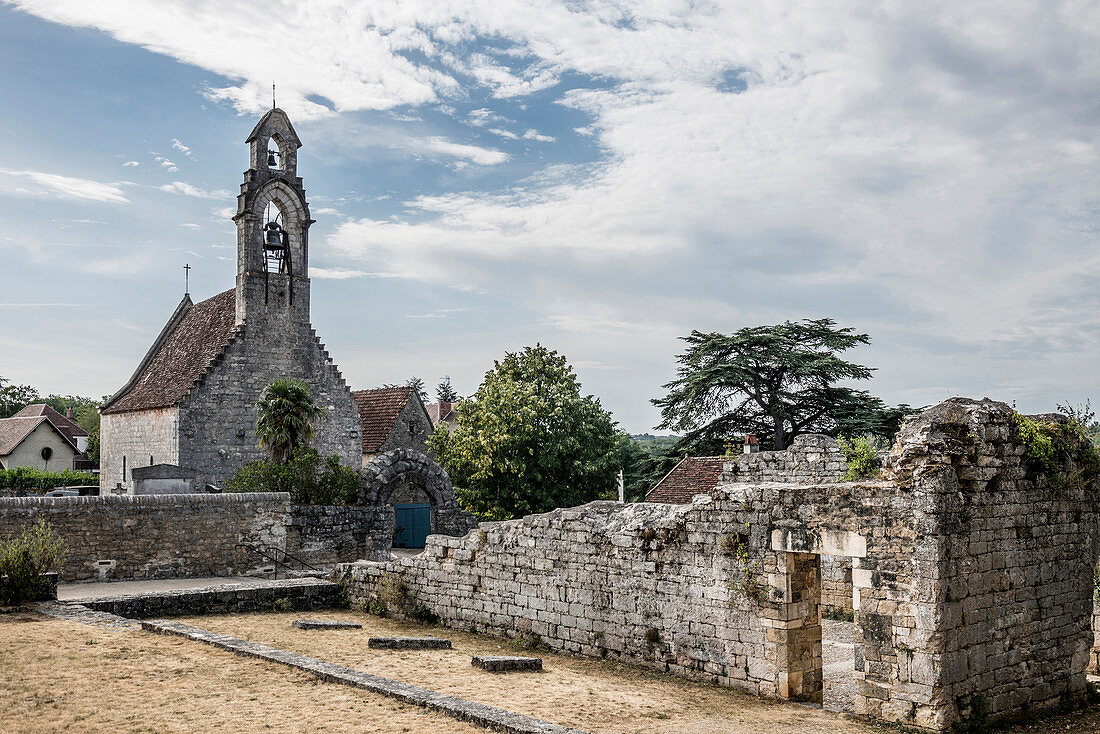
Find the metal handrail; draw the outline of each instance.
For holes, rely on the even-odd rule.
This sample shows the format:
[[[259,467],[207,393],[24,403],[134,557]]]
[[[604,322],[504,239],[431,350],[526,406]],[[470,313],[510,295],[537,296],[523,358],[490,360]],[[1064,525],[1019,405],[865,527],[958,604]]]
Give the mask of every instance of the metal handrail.
[[[320,572],[321,570],[290,554],[284,550],[269,546],[256,546],[238,542],[237,547],[245,548],[256,553],[265,559],[275,564],[273,572],[273,580],[278,580],[278,572],[279,566],[283,566],[287,571],[294,570],[286,561],[288,558],[301,566],[303,570],[308,570],[316,572]],[[283,558],[281,561],[275,554],[279,552],[282,552]]]

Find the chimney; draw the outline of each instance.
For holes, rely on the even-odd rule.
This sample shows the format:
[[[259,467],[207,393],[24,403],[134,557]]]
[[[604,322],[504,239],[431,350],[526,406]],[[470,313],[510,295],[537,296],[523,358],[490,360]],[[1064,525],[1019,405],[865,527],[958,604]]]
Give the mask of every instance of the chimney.
[[[66,410],[65,417],[70,420],[73,420],[74,416],[74,410],[72,406],[69,406]]]

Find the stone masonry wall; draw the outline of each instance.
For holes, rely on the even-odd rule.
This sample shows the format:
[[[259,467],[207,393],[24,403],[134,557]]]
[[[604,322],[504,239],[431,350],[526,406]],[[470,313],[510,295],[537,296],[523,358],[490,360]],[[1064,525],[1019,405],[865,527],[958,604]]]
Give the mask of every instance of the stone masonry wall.
[[[378,537],[380,527],[385,529],[387,508],[354,506],[307,506],[297,505],[292,507],[287,527],[286,552],[317,568],[330,567],[338,563],[374,557],[384,548],[388,549],[389,544],[382,545]]]
[[[849,614],[854,613],[853,598],[853,585],[852,581],[853,569],[852,559],[823,554],[820,561],[821,581],[821,601],[823,608],[823,613],[838,612]]]
[[[383,453],[396,449],[411,449],[427,454],[427,440],[433,429],[430,419],[415,397],[408,401],[399,414],[394,427],[381,446],[379,453]]]
[[[533,632],[554,649],[617,658],[774,697],[792,697],[821,702],[822,687],[817,552],[871,557],[863,566],[898,579],[915,554],[914,537],[906,537],[898,517],[883,508],[903,508],[911,501],[892,484],[870,483],[856,486],[734,485],[697,498],[689,505],[595,503],[502,523],[483,523],[479,531],[461,538],[432,536],[421,556],[384,562],[360,562],[339,567],[355,599],[381,598],[392,610],[424,604],[447,624],[507,636]],[[888,650],[880,624],[859,640],[877,674],[887,675]],[[867,601],[906,598],[908,587],[889,582],[866,595]],[[812,532],[799,519],[799,510],[808,506]],[[908,603],[892,602],[914,617]]]
[[[841,481],[846,471],[846,459],[836,440],[824,434],[803,434],[795,438],[790,446],[784,451],[765,451],[749,454],[742,454],[726,462],[718,484],[738,482],[785,482],[805,484],[815,484]]]
[[[100,487],[104,494],[121,483],[126,490],[132,486],[131,470],[136,466],[148,466],[151,453],[154,463],[178,464],[179,408],[172,407],[117,414],[109,413],[101,416]],[[126,457],[126,476],[123,478],[123,457]]]
[[[917,522],[912,529],[934,543],[935,556],[917,559],[925,577],[935,581],[936,619],[916,620],[922,638],[941,643],[938,690],[948,711],[959,719],[986,716],[995,719],[1032,713],[1080,699],[1086,691],[1085,671],[1092,642],[1092,576],[1097,560],[1097,481],[1053,483],[1048,477],[1030,472],[1025,465],[1023,445],[1010,408],[1002,403],[954,398],[906,421],[884,468],[884,476],[894,482],[930,488],[920,503],[932,522]],[[928,675],[911,661],[901,680]],[[913,637],[896,633],[895,648],[912,647]]]
[[[263,388],[279,377],[294,377],[309,384],[314,400],[329,412],[316,424],[313,445],[322,455],[337,454],[345,465],[357,468],[361,465],[361,419],[348,387],[308,324],[298,326],[288,320],[285,328],[277,329],[250,321],[233,340],[190,394],[180,416],[180,455],[177,464],[198,471],[197,487],[207,483],[221,486],[244,464],[266,458],[255,437],[256,417],[255,405]],[[262,321],[258,313],[251,319]]]
[[[282,493],[253,493],[249,494],[0,498],[0,536],[13,534],[39,517],[47,519],[66,544],[66,560],[60,576],[63,581],[136,579],[240,575],[263,563],[255,556],[237,547],[238,542],[285,548],[290,507],[289,495]]]

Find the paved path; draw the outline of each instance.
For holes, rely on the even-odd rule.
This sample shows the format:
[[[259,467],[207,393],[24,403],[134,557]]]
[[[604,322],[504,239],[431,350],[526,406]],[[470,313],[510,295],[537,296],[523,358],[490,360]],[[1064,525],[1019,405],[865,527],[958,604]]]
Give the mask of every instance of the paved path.
[[[854,700],[857,681],[854,677],[854,645],[852,641],[855,627],[854,623],[822,619],[822,645],[824,688],[824,708],[829,710],[854,713]]]
[[[64,583],[58,585],[58,601],[68,601],[78,599],[91,599],[114,596],[136,595],[154,592],[177,590],[192,590],[225,585],[259,587],[268,585],[271,581],[261,578],[232,576],[234,577],[212,577],[100,582],[86,583]]]

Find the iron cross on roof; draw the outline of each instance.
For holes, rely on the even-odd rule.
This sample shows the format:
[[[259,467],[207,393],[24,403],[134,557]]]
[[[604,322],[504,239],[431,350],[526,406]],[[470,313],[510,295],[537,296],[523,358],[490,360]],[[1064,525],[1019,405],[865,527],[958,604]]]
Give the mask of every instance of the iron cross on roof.
[[[185,295],[189,295],[189,272],[191,268],[189,264],[185,264],[184,268],[185,272]]]

